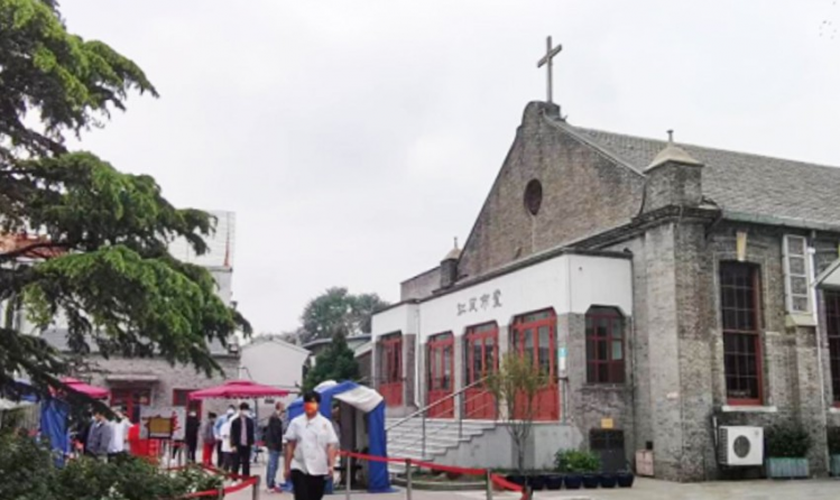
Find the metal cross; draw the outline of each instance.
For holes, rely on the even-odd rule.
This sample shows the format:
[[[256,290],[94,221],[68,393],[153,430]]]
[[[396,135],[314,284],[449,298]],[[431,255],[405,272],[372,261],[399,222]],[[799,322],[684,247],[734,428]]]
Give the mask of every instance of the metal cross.
[[[552,41],[551,36],[547,36],[547,44],[546,55],[544,56],[538,61],[537,66],[539,68],[547,64],[547,102],[552,104],[552,67],[553,69],[552,61],[553,57],[559,53],[562,49],[562,45],[558,44],[556,47],[552,47]]]

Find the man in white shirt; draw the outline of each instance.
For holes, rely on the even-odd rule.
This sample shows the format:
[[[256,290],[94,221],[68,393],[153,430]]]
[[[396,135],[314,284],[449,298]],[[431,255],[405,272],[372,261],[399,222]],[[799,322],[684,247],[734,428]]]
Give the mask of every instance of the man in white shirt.
[[[113,408],[112,410],[116,416],[115,421],[108,423],[111,427],[111,439],[108,448],[108,456],[112,459],[116,457],[125,455],[128,451],[128,441],[129,431],[132,424],[125,414],[123,408]]]
[[[221,443],[220,451],[221,455],[221,468],[225,471],[231,471],[233,466],[233,453],[234,451],[230,437],[231,429],[233,418],[226,418],[226,421],[222,424],[219,432]]]
[[[304,394],[304,413],[291,421],[284,437],[287,442],[285,457],[285,477],[292,482],[295,500],[322,500],[327,478],[333,475],[338,443],[338,439],[331,421],[319,414],[320,395],[313,391]]]

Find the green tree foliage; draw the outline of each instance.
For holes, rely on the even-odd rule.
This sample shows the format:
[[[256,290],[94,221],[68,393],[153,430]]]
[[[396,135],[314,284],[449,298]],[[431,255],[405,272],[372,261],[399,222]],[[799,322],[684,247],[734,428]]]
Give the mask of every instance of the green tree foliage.
[[[379,298],[377,294],[350,294],[346,287],[333,287],[309,302],[305,308],[301,318],[302,324],[301,336],[304,343],[312,340],[330,338],[339,330],[347,332],[350,336],[371,332],[371,318],[374,312],[388,305],[388,303]]]
[[[501,418],[507,423],[506,427],[514,443],[517,453],[517,467],[521,474],[524,470],[524,464],[527,441],[531,431],[536,411],[536,402],[537,394],[549,381],[548,375],[542,370],[532,364],[530,358],[514,353],[510,353],[504,356],[499,370],[487,376],[486,384],[488,391],[493,395],[500,410]]]
[[[331,345],[316,357],[315,366],[307,372],[303,387],[305,391],[311,390],[319,384],[328,380],[342,381],[351,380],[355,381],[359,379],[359,367],[352,350],[348,347],[345,334],[340,331],[334,335]]]
[[[225,340],[237,327],[250,334],[250,325],[216,296],[214,280],[205,269],[176,260],[167,251],[169,242],[183,236],[199,255],[208,251],[203,238],[213,232],[216,220],[203,211],[175,208],[163,196],[152,176],[124,174],[91,153],[67,151],[65,136],[103,125],[113,109],[123,110],[130,92],[158,95],[140,67],[104,43],[68,33],[53,0],[0,0],[0,234],[30,236],[0,250],[0,301],[29,311],[38,325],[45,328],[60,311],[66,315],[69,325],[68,343],[76,353],[85,353],[94,342],[104,355],[161,355],[171,362],[190,363],[209,373],[219,368],[206,347],[210,339]],[[66,369],[66,361],[36,336],[22,335],[7,317],[0,329],[0,385],[8,382],[16,371],[25,371],[39,388],[57,384],[55,376]],[[21,258],[44,257],[22,265]]]

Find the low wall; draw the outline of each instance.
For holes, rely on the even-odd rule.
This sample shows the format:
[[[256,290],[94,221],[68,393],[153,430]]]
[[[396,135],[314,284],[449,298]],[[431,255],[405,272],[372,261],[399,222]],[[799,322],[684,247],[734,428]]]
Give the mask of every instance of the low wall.
[[[516,451],[506,425],[500,423],[493,429],[489,430],[454,449],[449,449],[442,455],[435,457],[433,461],[440,464],[464,467],[513,469],[516,465]],[[577,429],[568,425],[556,423],[534,423],[526,446],[525,461],[525,469],[547,469],[553,467],[555,453],[560,449],[580,448],[582,437]]]

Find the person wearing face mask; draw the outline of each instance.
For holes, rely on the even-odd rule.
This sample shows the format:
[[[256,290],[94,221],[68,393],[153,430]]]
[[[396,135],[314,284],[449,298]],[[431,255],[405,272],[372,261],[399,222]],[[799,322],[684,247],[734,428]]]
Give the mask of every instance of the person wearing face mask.
[[[94,420],[88,432],[86,453],[101,460],[107,459],[109,447],[111,443],[112,433],[112,428],[107,419],[105,413],[102,409],[97,408],[94,412]]]
[[[239,474],[241,469],[241,475],[246,476],[250,476],[250,467],[251,449],[255,441],[254,422],[249,414],[249,404],[244,402],[240,404],[240,414],[232,420],[230,428],[230,438],[233,457],[233,474]]]
[[[222,448],[229,447],[229,440],[222,437],[222,430],[224,425],[229,423],[235,414],[235,407],[231,404],[226,411],[226,413],[215,420],[213,428],[217,449],[217,467],[228,469],[230,464],[225,460],[227,452]]]
[[[200,427],[200,422],[196,410],[190,410],[186,421],[185,430],[185,442],[187,446],[187,459],[188,463],[196,463],[196,454],[198,443],[198,435]]]
[[[125,414],[125,410],[121,407],[117,407],[112,409],[115,415],[115,420],[110,422],[111,430],[111,440],[109,446],[108,453],[109,459],[114,459],[118,457],[122,457],[126,455],[128,451],[128,435],[131,423]]]
[[[316,391],[306,392],[303,398],[304,414],[297,417],[290,422],[285,437],[287,442],[285,457],[285,478],[292,481],[295,500],[322,500],[327,478],[332,477],[338,448],[338,438],[331,421],[319,413],[320,396]]]

